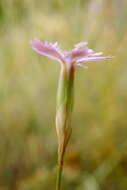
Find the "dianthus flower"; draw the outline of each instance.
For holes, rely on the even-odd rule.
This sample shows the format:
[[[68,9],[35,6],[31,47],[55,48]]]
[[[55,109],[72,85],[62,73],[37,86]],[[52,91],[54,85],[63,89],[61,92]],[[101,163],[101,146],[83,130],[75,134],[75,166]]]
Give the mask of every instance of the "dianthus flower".
[[[42,42],[37,39],[33,39],[35,40],[31,41],[32,49],[38,53],[44,56],[46,56],[54,60],[59,62],[61,65],[61,69],[59,81],[57,99],[56,120],[56,129],[58,140],[58,174],[56,186],[56,190],[60,190],[61,184],[61,178],[63,166],[64,156],[67,144],[69,140],[71,133],[71,118],[73,106],[74,84],[74,74],[77,66],[87,68],[87,66],[83,64],[87,62],[100,61],[110,59],[114,57],[108,56],[101,56],[103,52],[99,52],[95,53],[91,48],[90,50],[87,46],[88,42],[82,42],[75,45],[73,49],[69,51],[65,51],[61,50],[57,43]]]
[[[57,41],[56,43],[42,42],[38,39],[33,39],[35,40],[31,41],[32,49],[36,51],[38,53],[48,57],[66,66],[67,69],[74,68],[77,66],[85,67],[84,66],[82,63],[99,61],[113,58],[110,56],[99,56],[102,55],[102,52],[93,53],[95,52],[93,50],[88,48],[87,45],[89,43],[85,42],[81,42],[75,45],[73,49],[69,51],[64,51],[59,48]]]

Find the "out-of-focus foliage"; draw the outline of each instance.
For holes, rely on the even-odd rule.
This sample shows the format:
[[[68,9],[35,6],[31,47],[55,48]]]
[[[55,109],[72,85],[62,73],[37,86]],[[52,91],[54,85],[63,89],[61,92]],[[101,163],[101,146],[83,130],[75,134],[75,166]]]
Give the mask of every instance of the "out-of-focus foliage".
[[[33,52],[28,41],[35,37],[52,42],[58,41],[64,49],[69,49],[76,43],[80,41],[89,41],[89,47],[93,48],[97,51],[104,51],[106,55],[115,55],[116,59],[100,63],[89,63],[89,70],[84,70],[79,68],[76,72],[75,89],[75,107],[73,117],[73,131],[66,157],[65,167],[63,179],[63,189],[70,190],[127,190],[127,84],[127,0],[40,0],[0,0],[0,190],[49,190],[54,189],[55,185],[57,150],[57,142],[54,125],[56,94],[59,71],[59,64]]]

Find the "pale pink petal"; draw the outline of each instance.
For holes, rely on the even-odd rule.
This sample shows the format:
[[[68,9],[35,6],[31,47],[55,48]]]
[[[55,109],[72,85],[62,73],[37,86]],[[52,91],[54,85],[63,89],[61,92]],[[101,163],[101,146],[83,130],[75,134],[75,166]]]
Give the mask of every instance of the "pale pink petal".
[[[87,49],[78,49],[80,50],[73,49],[67,53],[66,54],[65,59],[68,60],[73,61],[77,61],[79,59],[89,56],[91,56],[93,52],[93,50],[91,49],[85,48]]]
[[[89,56],[93,56],[91,57],[95,56],[99,56],[103,54],[103,52],[96,52],[98,53],[94,53]]]
[[[32,46],[32,49],[38,53],[48,57],[59,62],[62,62],[63,64],[64,60],[64,55],[60,49],[57,44],[57,42],[53,44],[53,43],[44,42],[44,43],[37,39],[34,39],[34,40],[30,42]]]
[[[76,44],[74,49],[79,49],[84,47],[88,45],[88,42],[81,42],[77,44]]]
[[[88,69],[88,66],[87,66],[79,63],[75,65],[81,67],[83,67],[81,68]]]
[[[77,60],[77,63],[86,62],[98,61],[110,59],[115,58],[113,56],[111,57],[106,56],[108,57],[85,57]]]
[[[77,44],[76,44],[74,48],[70,51],[65,54],[65,59],[69,59],[68,60],[73,62],[78,60],[79,59],[92,55],[93,51],[93,50],[86,47],[88,43],[86,42],[81,42]]]
[[[79,57],[83,57],[81,56],[85,57],[83,56],[88,56],[90,52],[89,53],[89,49],[76,50],[74,49],[66,53],[66,57],[70,57],[72,59]]]
[[[85,56],[91,55],[91,54],[93,51],[92,50],[87,48],[87,49],[76,50],[71,52],[72,59],[73,58],[77,58],[75,59],[80,58],[81,58]]]

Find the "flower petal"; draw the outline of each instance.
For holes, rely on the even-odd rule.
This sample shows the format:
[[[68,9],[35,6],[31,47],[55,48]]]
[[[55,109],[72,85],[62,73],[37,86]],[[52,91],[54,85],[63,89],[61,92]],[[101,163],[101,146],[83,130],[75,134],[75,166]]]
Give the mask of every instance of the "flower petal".
[[[81,42],[75,45],[75,49],[79,49],[88,45],[88,42]]]
[[[87,57],[92,55],[93,50],[91,49],[85,48],[87,49],[75,50],[77,49],[72,49],[70,52],[66,53],[65,59],[68,60],[72,61],[76,61],[77,63],[77,60],[82,58]]]
[[[99,56],[103,54],[103,52],[96,52],[98,53],[94,53],[90,55],[91,57],[95,56]]]
[[[90,55],[92,54],[90,53],[94,52],[92,50],[87,48],[88,49],[84,49],[75,51],[72,52],[72,57],[75,58],[79,58]]]
[[[79,59],[89,56],[91,56],[93,52],[93,50],[86,47],[84,46],[87,46],[88,43],[86,42],[81,42],[77,44],[76,44],[74,48],[70,51],[65,54],[65,59],[71,61],[69,62],[73,61],[77,61]],[[84,47],[86,48],[83,48]]]
[[[83,67],[81,68],[88,69],[88,66],[87,66],[79,63],[75,65],[81,67]]]
[[[110,59],[115,58],[113,56],[111,57],[85,57],[77,60],[77,63],[86,62],[98,61]]]
[[[57,42],[53,44],[53,43],[44,42],[44,43],[37,39],[34,39],[34,40],[30,42],[32,46],[32,49],[38,53],[48,57],[61,63],[62,62],[63,64],[64,60],[64,55],[60,49],[57,44]]]

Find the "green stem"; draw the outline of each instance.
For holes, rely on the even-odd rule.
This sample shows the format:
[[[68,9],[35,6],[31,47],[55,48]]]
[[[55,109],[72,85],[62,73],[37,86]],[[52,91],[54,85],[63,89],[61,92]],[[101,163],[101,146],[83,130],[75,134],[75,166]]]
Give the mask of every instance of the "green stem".
[[[57,179],[56,184],[56,190],[60,190],[61,189],[61,185],[62,173],[63,167],[64,166],[60,165],[58,167]]]
[[[56,186],[56,190],[61,190],[61,186],[62,176],[63,167],[64,157],[64,151],[63,153],[60,157],[59,161],[58,162],[58,169],[57,173]]]

